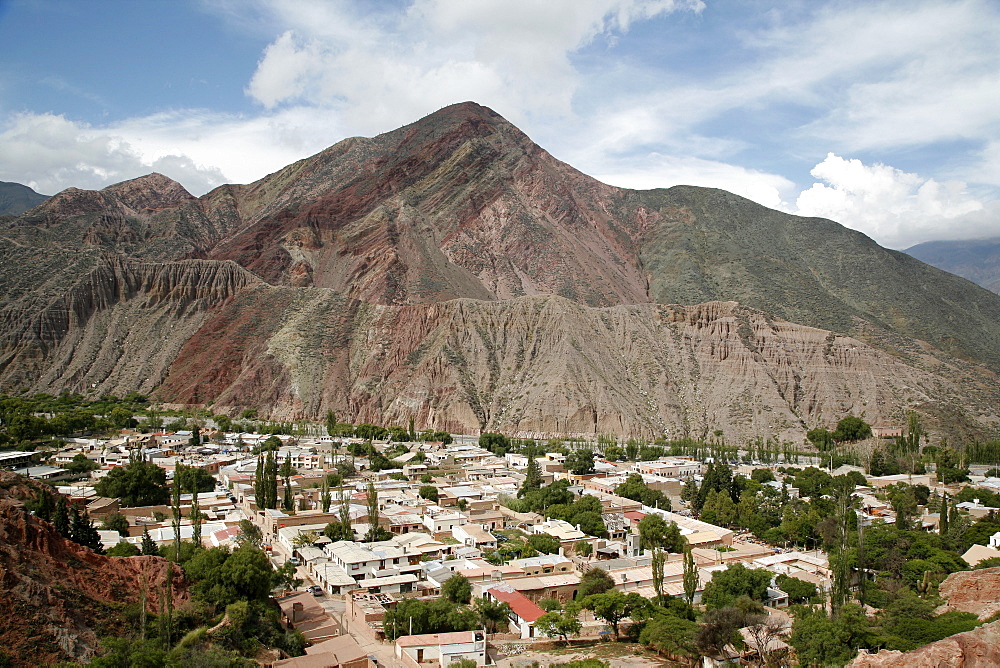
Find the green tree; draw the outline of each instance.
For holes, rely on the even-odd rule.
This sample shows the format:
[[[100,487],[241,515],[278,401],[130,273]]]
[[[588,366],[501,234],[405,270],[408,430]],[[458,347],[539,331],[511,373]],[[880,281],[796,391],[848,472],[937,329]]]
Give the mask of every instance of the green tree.
[[[610,590],[604,593],[589,595],[581,601],[581,606],[593,612],[596,617],[606,622],[611,629],[616,640],[619,638],[619,625],[624,618],[648,616],[652,609],[652,602],[635,592],[624,594],[616,590]]]
[[[538,618],[535,623],[535,629],[540,633],[549,637],[559,637],[564,642],[568,643],[569,636],[578,636],[582,628],[582,624],[576,615],[571,612],[566,612],[550,611]]]
[[[794,604],[808,603],[818,596],[818,591],[816,585],[791,576],[781,574],[776,579],[776,585],[783,591],[788,594],[790,602]]]
[[[863,419],[853,416],[847,416],[839,421],[836,429],[832,435],[835,440],[851,442],[870,438],[872,435],[871,427]]]
[[[128,557],[137,556],[141,554],[140,550],[133,544],[125,541],[121,541],[107,550],[105,554],[110,557]]]
[[[711,581],[706,584],[702,598],[703,603],[709,607],[723,607],[732,604],[739,596],[746,596],[754,601],[764,601],[766,597],[766,591],[771,582],[772,574],[764,569],[750,569],[740,563],[736,563],[729,566],[726,570],[714,572]]]
[[[481,626],[485,629],[487,633],[496,633],[501,632],[506,629],[508,620],[511,610],[509,606],[506,602],[502,602],[489,598],[479,598],[475,600],[474,610],[479,620]]]
[[[66,465],[65,468],[72,473],[77,474],[87,473],[96,469],[100,466],[97,462],[88,458],[81,453],[74,456],[71,462]]]
[[[469,603],[472,593],[471,584],[467,578],[460,574],[456,574],[448,578],[441,587],[441,595],[453,603],[465,605]]]
[[[182,488],[191,492],[211,492],[215,489],[217,482],[216,478],[207,470],[199,467],[191,466],[185,466],[175,471],[175,479],[179,478]]]
[[[579,448],[571,451],[566,457],[564,464],[565,468],[571,473],[575,475],[588,475],[594,473],[595,469],[595,456],[593,451],[588,448]]]
[[[365,542],[374,542],[377,538],[379,534],[379,510],[378,495],[373,483],[369,482],[366,492],[366,502],[369,527],[366,537]]]
[[[337,435],[337,424],[338,426],[337,418],[333,410],[327,410],[325,417],[325,424],[328,435],[332,437]]]
[[[97,530],[90,519],[85,508],[81,513],[75,504],[70,509],[70,532],[68,537],[73,541],[79,544],[90,548],[99,554],[103,554],[104,550]]]
[[[140,551],[143,556],[159,556],[159,548],[148,532],[148,528],[144,528],[140,547]]]
[[[604,593],[615,588],[615,583],[612,577],[604,570],[598,567],[594,567],[587,571],[581,578],[577,598],[582,599],[594,594]]]
[[[432,502],[437,503],[439,499],[439,492],[438,488],[432,485],[425,485],[420,487],[419,492],[419,496]]]
[[[527,540],[528,544],[538,552],[544,554],[554,554],[558,553],[561,546],[560,540],[548,534],[541,533],[530,535]]]
[[[699,574],[690,545],[685,539],[683,551],[683,574],[682,579],[685,598],[688,605],[693,605],[694,599],[699,583]]]
[[[534,457],[529,457],[525,474],[525,478],[518,493],[518,497],[523,497],[533,490],[538,490],[541,486],[541,476],[540,467]]]
[[[114,468],[96,484],[95,488],[98,495],[111,498],[119,498],[124,507],[133,507],[155,505],[164,505],[168,503],[170,494],[166,485],[166,472],[157,465],[134,458],[127,466]]]
[[[890,503],[896,515],[895,524],[897,528],[903,529],[907,529],[911,528],[918,506],[915,496],[908,485],[905,488],[897,490],[889,496]]]
[[[831,619],[820,609],[801,608],[796,615],[789,642],[794,648],[801,664],[812,666],[825,666],[844,665],[853,659],[857,653],[857,648],[851,646],[849,641],[853,634],[845,626],[841,619]]]
[[[119,513],[111,513],[103,520],[101,527],[102,530],[112,530],[117,531],[123,537],[128,537],[130,525],[127,518],[123,515]]]
[[[694,622],[671,615],[665,614],[658,614],[644,626],[639,636],[640,643],[670,656],[694,659],[699,654],[694,642],[698,625]]]

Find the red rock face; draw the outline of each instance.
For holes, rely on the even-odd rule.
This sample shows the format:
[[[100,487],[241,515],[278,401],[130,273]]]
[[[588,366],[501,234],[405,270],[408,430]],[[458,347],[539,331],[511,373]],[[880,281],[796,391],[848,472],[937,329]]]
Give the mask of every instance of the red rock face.
[[[848,665],[852,668],[989,668],[1000,665],[1000,622],[993,622],[968,632],[957,634],[908,652],[884,650],[874,655],[862,654]]]
[[[252,406],[275,418],[319,418],[328,408],[352,421],[393,422],[460,431],[499,430],[521,434],[705,435],[721,428],[728,438],[774,437],[799,443],[807,429],[855,413],[874,423],[895,423],[905,410],[919,408],[930,431],[947,426],[952,437],[980,436],[999,425],[1000,297],[886,249],[832,222],[786,216],[723,191],[686,187],[640,192],[606,186],[558,161],[489,109],[466,102],[379,137],[349,139],[247,186],[223,186],[196,200],[167,178],[155,174],[94,192],[67,190],[19,218],[0,220],[0,391],[85,391],[120,394],[136,389],[172,403],[203,404],[234,412]]]
[[[103,556],[63,538],[51,525],[28,514],[23,508],[23,499],[35,497],[35,485],[14,474],[0,471],[0,603],[4,620],[0,627],[0,647],[18,665],[44,665],[66,660],[87,659],[97,650],[98,636],[119,634],[124,620],[118,604],[140,602],[142,582],[146,582],[148,611],[156,614],[165,588],[167,567],[173,568],[174,607],[183,606],[189,599],[182,569],[158,557],[115,558]]]

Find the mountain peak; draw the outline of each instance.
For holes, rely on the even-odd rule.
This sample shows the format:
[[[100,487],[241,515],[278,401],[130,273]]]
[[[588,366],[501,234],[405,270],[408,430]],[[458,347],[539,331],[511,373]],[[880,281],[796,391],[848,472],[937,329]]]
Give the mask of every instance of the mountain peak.
[[[154,172],[146,175],[111,185],[101,190],[112,195],[134,210],[163,208],[175,205],[194,198],[181,184],[162,174]]]

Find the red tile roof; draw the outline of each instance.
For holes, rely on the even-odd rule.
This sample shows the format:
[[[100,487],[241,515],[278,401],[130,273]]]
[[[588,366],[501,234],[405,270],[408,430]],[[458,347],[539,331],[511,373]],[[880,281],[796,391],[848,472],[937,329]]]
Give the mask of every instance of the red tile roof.
[[[487,591],[491,596],[499,601],[507,603],[515,614],[523,620],[529,622],[534,622],[546,612],[521,593],[516,591],[508,592],[496,588],[492,588]]]

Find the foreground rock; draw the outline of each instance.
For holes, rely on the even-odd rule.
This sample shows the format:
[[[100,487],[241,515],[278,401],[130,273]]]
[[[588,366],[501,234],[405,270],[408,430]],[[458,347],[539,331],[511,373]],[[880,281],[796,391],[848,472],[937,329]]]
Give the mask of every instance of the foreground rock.
[[[100,637],[122,635],[135,629],[132,620],[145,580],[147,611],[155,614],[159,608],[165,585],[168,562],[160,557],[106,557],[65,539],[48,523],[33,516],[24,509],[24,501],[37,495],[38,486],[13,473],[0,471],[0,630],[0,650],[15,667],[45,665],[70,660],[84,660],[94,655]],[[178,608],[188,601],[187,584],[179,567],[173,569],[173,605]]]
[[[950,575],[941,583],[939,590],[946,603],[937,610],[937,614],[953,611],[967,612],[975,614],[982,620],[988,619],[1000,611],[1000,567],[986,569],[956,572]]]
[[[908,652],[884,650],[875,655],[862,654],[849,664],[850,668],[993,668],[1000,665],[1000,622],[993,622],[968,632],[957,634]]]

